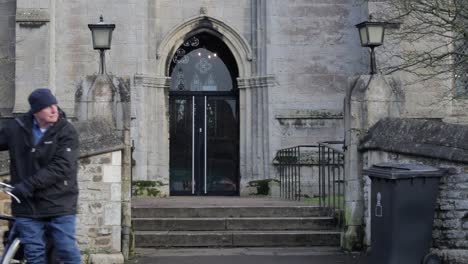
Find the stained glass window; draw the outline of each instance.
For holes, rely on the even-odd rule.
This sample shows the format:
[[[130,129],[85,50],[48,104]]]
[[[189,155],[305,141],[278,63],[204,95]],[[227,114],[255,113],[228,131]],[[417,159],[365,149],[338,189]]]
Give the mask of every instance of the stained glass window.
[[[225,44],[218,38],[209,34],[204,33],[188,38],[176,51],[171,62],[171,71],[170,75],[172,79],[171,91],[206,91],[210,92],[223,91],[232,91],[235,87],[234,81],[238,74],[234,57]]]

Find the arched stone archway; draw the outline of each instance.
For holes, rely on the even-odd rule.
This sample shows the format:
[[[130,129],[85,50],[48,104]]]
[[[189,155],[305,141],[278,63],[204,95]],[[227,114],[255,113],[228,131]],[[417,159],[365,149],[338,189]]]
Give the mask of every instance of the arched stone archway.
[[[158,62],[156,76],[168,76],[170,61],[177,48],[186,40],[195,35],[204,32],[217,36],[219,38],[226,44],[233,54],[236,60],[239,71],[239,77],[245,78],[251,76],[251,71],[252,51],[250,46],[244,37],[226,23],[219,19],[205,15],[199,15],[173,28],[170,32],[161,42],[157,51]]]
[[[134,86],[143,102],[137,109],[138,120],[136,125],[138,132],[134,153],[135,159],[141,162],[135,166],[134,179],[154,181],[158,183],[161,197],[169,195],[169,130],[168,93],[171,83],[169,75],[170,62],[177,48],[194,35],[201,33],[207,33],[217,36],[228,46],[236,61],[239,73],[237,81],[239,91],[240,147],[240,193],[243,194],[243,187],[251,180],[268,178],[271,165],[269,146],[268,90],[275,82],[273,76],[252,76],[252,50],[247,40],[232,27],[220,19],[205,15],[199,15],[173,28],[163,39],[159,44],[156,53],[157,60],[154,75],[135,75]]]

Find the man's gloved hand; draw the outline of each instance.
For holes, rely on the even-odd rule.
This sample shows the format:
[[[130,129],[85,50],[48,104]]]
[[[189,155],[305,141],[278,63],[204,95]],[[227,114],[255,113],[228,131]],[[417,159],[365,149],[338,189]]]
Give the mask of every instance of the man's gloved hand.
[[[27,184],[23,183],[18,183],[20,184],[16,184],[12,187],[14,187],[11,193],[18,197],[20,197],[27,198],[32,196],[32,191],[30,187]]]

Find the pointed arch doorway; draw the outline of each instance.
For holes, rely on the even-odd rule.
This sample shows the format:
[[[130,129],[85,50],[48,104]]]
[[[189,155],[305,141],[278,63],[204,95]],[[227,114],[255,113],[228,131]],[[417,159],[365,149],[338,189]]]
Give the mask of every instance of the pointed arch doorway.
[[[172,57],[169,74],[172,80],[169,92],[170,140],[169,174],[170,196],[185,195],[239,195],[239,95],[236,79],[239,75],[235,58],[225,43],[219,37],[203,31],[186,39],[177,49]]]

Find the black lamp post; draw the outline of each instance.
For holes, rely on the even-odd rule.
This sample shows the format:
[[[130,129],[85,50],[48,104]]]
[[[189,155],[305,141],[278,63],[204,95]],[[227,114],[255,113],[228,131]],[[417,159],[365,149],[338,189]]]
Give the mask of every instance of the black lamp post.
[[[99,23],[95,24],[87,24],[92,33],[93,48],[99,50],[100,54],[100,65],[99,74],[105,74],[105,60],[104,51],[111,48],[112,33],[115,28],[115,24],[105,24],[103,21],[103,17],[101,14]]]
[[[385,27],[386,23],[384,22],[378,22],[366,21],[356,25],[359,31],[361,44],[362,47],[367,47],[371,48],[371,70],[370,74],[374,74],[377,72],[375,59],[375,55],[374,48],[383,44]]]

